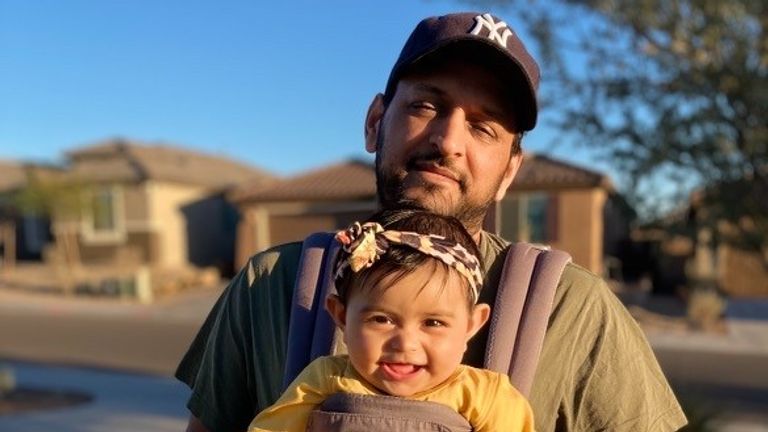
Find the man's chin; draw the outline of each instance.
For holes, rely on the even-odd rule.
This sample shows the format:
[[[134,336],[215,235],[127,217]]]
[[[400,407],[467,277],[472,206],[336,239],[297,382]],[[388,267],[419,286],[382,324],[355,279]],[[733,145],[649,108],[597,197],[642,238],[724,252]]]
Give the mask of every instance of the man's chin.
[[[443,196],[439,191],[425,190],[421,188],[414,188],[412,189],[403,191],[402,197],[398,200],[398,204],[404,204],[410,207],[420,208],[437,214],[449,216],[456,216],[457,206],[454,199]]]

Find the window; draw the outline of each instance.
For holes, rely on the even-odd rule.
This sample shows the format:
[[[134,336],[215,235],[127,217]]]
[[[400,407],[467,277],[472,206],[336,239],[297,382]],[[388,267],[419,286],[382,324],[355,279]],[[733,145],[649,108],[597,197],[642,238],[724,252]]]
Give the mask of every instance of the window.
[[[116,227],[114,202],[115,200],[114,192],[112,189],[102,188],[94,192],[91,202],[91,207],[93,226],[93,232],[109,232],[114,231]]]
[[[125,236],[125,231],[123,215],[123,198],[122,189],[118,186],[98,186],[90,190],[86,195],[86,204],[84,205],[83,232],[85,238],[92,242],[111,242],[124,240]]]
[[[505,239],[537,243],[549,243],[557,240],[557,201],[556,196],[543,193],[522,193],[505,197],[502,201],[499,209],[500,233]]]

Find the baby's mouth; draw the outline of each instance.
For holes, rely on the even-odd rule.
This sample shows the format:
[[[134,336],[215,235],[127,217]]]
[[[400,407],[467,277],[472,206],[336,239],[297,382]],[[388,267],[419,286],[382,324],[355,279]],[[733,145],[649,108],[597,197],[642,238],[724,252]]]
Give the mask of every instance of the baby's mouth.
[[[420,371],[424,366],[415,365],[410,363],[397,363],[381,362],[380,365],[383,372],[388,379],[398,381],[407,379],[412,377]]]

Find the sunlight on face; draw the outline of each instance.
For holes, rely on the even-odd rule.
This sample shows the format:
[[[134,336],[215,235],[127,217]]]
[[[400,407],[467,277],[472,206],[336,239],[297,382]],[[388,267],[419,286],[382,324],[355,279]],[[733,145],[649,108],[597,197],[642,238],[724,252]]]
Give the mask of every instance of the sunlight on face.
[[[393,207],[403,202],[414,203],[437,213],[455,216],[472,232],[479,229],[488,206],[503,195],[515,175],[521,155],[511,153],[517,136],[508,114],[512,110],[502,84],[494,74],[482,67],[457,63],[425,70],[405,76],[398,84],[396,92],[380,122],[375,135],[376,144],[366,148],[376,151],[377,184],[380,201],[384,207]]]
[[[376,286],[366,289],[355,289],[351,294],[346,307],[345,339],[352,364],[358,373],[368,382],[385,393],[397,396],[410,396],[432,388],[447,380],[455,371],[460,363],[468,341],[485,321],[476,311],[477,305],[471,311],[467,303],[467,288],[461,276],[452,271],[447,275],[435,274],[435,266],[421,266],[396,282],[394,275],[385,276]],[[438,273],[445,270],[437,268]]]

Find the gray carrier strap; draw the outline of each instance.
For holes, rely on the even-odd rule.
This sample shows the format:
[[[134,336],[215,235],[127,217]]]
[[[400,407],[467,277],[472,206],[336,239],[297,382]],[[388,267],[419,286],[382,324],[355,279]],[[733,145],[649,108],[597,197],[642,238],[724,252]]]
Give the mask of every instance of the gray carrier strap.
[[[311,413],[306,431],[311,432],[329,431],[344,432],[373,432],[377,431],[400,432],[472,432],[472,427],[465,418],[447,406],[436,402],[418,401],[390,396],[337,393],[328,397],[319,407]]]
[[[323,302],[331,286],[332,270],[324,271],[333,268],[332,263],[339,249],[334,240],[334,233],[320,232],[311,235],[304,240],[291,306],[288,336],[288,348],[282,388],[287,387],[300,372],[314,359],[330,352],[334,329],[334,324],[330,316],[325,311]],[[318,293],[317,286],[321,287]]]
[[[566,252],[555,250],[547,250],[525,243],[516,243],[511,245],[507,254],[490,322],[489,335],[485,357],[485,367],[498,372],[509,374],[511,382],[524,395],[529,395],[547,327],[556,288],[565,267],[571,258]]]
[[[530,390],[547,327],[555,291],[562,272],[570,257],[567,253],[555,250],[546,250],[524,242],[511,245],[507,254],[491,317],[484,367],[510,376],[511,381],[526,397]],[[339,247],[333,240],[334,233],[317,233],[308,237],[304,242],[291,309],[288,337],[288,348],[283,385],[284,389],[314,358],[331,353],[335,326],[323,303],[325,298],[332,288],[332,267]]]

